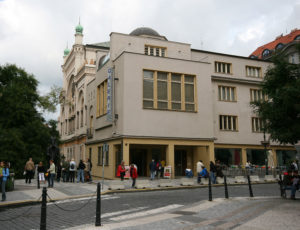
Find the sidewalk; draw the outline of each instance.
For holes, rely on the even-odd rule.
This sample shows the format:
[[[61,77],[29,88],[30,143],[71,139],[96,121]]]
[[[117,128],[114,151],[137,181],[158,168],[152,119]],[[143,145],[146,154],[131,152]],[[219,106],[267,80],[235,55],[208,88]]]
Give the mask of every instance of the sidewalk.
[[[43,188],[48,186],[48,184],[41,184],[39,189],[37,189],[37,181],[34,179],[31,184],[26,184],[24,179],[15,180],[15,188],[12,192],[7,192],[7,200],[4,202],[0,202],[0,207],[29,204],[34,203],[39,201],[41,197]],[[60,200],[91,196],[96,195],[97,185],[98,181],[102,184],[102,180],[97,180],[90,183],[74,183],[54,182],[54,188],[47,188],[47,192],[52,200]],[[130,179],[124,181],[125,189],[123,190],[117,190],[117,192],[142,191],[152,190],[173,189],[185,188],[202,187],[207,187],[207,185],[198,185],[196,182],[196,178],[194,178],[195,182],[195,186],[181,186],[181,179],[171,179],[171,187],[159,187],[159,180],[156,179],[152,181],[149,181],[151,187],[147,189],[132,189],[131,186],[132,181]],[[108,190],[109,184],[112,180],[104,180],[104,186],[101,190],[101,193],[104,194],[110,192],[116,192],[112,190]],[[139,178],[141,179],[148,180],[148,178]],[[218,184],[214,186],[224,186]]]
[[[99,227],[95,227],[94,224],[78,226],[73,228],[69,228],[69,230],[100,230],[116,229],[129,230],[137,230],[141,229],[146,230],[160,229],[177,230],[182,229],[186,230],[201,229],[223,229],[246,230],[261,230],[265,229],[280,230],[294,230],[299,229],[300,223],[299,213],[300,211],[300,200],[295,201],[272,197],[257,197],[255,198],[232,198],[228,200],[220,198],[212,201],[203,201],[195,204],[189,207],[186,206],[174,209],[167,212],[156,213],[155,215],[139,213],[135,215],[127,215],[127,219],[117,218],[114,219],[121,219],[121,221],[112,221],[112,223],[104,223]]]

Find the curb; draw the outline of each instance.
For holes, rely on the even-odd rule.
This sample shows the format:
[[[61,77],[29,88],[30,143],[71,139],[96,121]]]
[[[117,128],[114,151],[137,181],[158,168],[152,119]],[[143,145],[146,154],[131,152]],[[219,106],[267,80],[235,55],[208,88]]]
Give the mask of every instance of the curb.
[[[139,189],[135,189],[113,190],[109,190],[101,192],[101,196],[102,195],[117,193],[122,193],[143,192],[159,191],[168,190],[172,190],[189,189],[206,188],[209,186],[207,185],[192,185],[190,186],[185,186],[163,187],[149,188]],[[36,205],[41,203],[41,200],[22,200],[20,201],[9,201],[5,203],[0,203],[0,208],[7,208],[14,207],[12,208],[31,205]],[[60,198],[52,199],[51,202],[48,198],[46,203],[51,203],[57,201],[72,199],[82,198],[95,196],[96,198],[96,191],[95,193],[79,195],[64,197],[65,198]],[[263,184],[273,184],[278,182],[253,182],[252,185]],[[228,187],[232,186],[249,185],[246,183],[237,183],[233,184],[227,184]],[[222,187],[225,185],[223,184],[212,184],[212,187]]]

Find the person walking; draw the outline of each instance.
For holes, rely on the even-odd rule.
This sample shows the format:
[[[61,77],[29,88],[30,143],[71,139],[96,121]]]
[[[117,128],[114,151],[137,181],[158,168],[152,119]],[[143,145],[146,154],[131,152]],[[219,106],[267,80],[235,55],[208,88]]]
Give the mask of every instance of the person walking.
[[[55,172],[55,165],[53,161],[54,160],[50,160],[50,166],[48,170],[47,170],[49,174],[48,179],[48,186],[49,188],[53,188],[54,184]]]
[[[25,177],[25,179],[26,177],[25,182],[30,184],[31,183],[31,179],[33,178],[35,168],[34,163],[32,160],[32,158],[28,158],[30,159],[26,162],[24,170],[26,174]]]
[[[67,182],[69,181],[69,177],[68,173],[69,175],[69,170],[70,166],[69,161],[64,161],[62,165],[62,174],[63,182]]]
[[[158,160],[156,164],[156,173],[157,179],[159,179],[161,174],[161,170],[162,166],[160,160]]]
[[[46,183],[45,178],[45,171],[46,173],[45,167],[44,167],[42,162],[39,162],[38,169],[37,167],[39,181],[42,182],[44,182],[44,184]]]
[[[69,172],[70,182],[73,182],[74,184],[75,178],[76,163],[73,158],[70,163]]]
[[[137,176],[138,178],[137,170],[134,164],[131,164],[130,171],[130,176],[132,179],[132,188],[136,187],[135,186]]]
[[[212,184],[216,184],[216,169],[215,165],[211,160],[210,162],[210,176],[212,183]]]
[[[164,176],[164,170],[166,163],[166,162],[167,161],[163,160],[161,162],[161,178],[165,177]]]
[[[82,183],[84,183],[84,170],[86,166],[85,165],[83,161],[84,160],[80,160],[80,162],[78,166],[77,177],[77,182],[78,184],[81,180]]]
[[[201,182],[201,178],[200,174],[202,171],[204,167],[204,165],[202,161],[203,160],[199,160],[197,163],[197,183],[199,184]]]
[[[153,158],[150,164],[149,163],[150,174],[150,178],[152,181],[155,177],[156,168],[156,164]]]
[[[122,182],[124,179],[125,173],[126,171],[125,166],[125,162],[122,160],[120,165],[118,166],[117,173],[117,177],[120,177]]]
[[[5,201],[6,199],[6,191],[5,193],[6,182],[10,174],[9,175],[9,171],[8,164],[3,162],[3,161],[1,162],[2,174],[1,184],[2,194],[2,201]]]

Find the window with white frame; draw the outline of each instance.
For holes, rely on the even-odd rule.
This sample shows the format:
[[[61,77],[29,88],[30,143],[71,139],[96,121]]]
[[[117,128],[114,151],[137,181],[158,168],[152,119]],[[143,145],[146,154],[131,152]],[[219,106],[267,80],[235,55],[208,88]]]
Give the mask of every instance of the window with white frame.
[[[252,117],[252,132],[263,132],[264,126],[262,119],[257,117]]]
[[[220,101],[236,101],[236,89],[235,87],[225,86],[218,86],[218,97]]]
[[[232,72],[232,67],[231,69],[232,64],[230,63],[220,62],[216,61],[215,64],[215,72],[220,73],[231,74]]]
[[[259,67],[250,66],[246,66],[246,73],[248,77],[253,77],[260,78],[262,77],[261,72],[261,68]]]
[[[238,131],[237,122],[237,116],[227,115],[219,115],[219,126],[220,130],[227,131]]]
[[[161,47],[153,46],[145,45],[145,50],[144,52],[146,55],[155,56],[165,57],[166,53],[166,49],[165,47]]]
[[[262,101],[266,101],[267,99],[267,97],[261,89],[250,89],[250,101],[253,102]]]
[[[162,109],[169,110],[192,111],[196,111],[195,96],[195,76],[193,75],[173,73],[158,71],[143,70],[143,108]]]

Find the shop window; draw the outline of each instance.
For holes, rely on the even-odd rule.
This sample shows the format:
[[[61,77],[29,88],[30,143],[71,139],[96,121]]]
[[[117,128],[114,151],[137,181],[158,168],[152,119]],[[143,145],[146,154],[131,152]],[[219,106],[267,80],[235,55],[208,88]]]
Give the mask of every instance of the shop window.
[[[259,150],[261,149],[247,149],[247,161],[248,161],[252,162],[250,163],[254,165],[258,165],[260,166],[265,165],[266,155],[264,150],[263,149]]]
[[[215,159],[220,161],[221,164],[224,164],[228,166],[235,165],[240,165],[241,163],[241,149],[219,148],[215,148]]]

